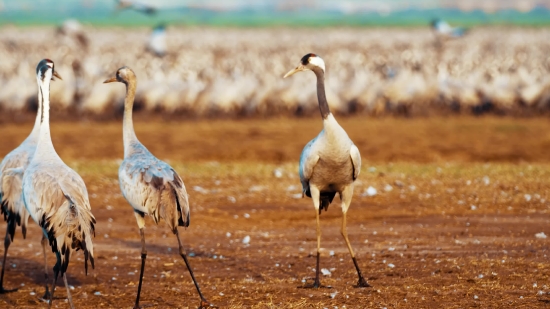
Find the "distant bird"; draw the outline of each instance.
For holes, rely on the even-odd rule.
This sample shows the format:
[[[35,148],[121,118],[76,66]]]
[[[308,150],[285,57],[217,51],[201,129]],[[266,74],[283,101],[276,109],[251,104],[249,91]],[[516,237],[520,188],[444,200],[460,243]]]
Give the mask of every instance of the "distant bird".
[[[190,212],[187,193],[183,181],[171,166],[153,156],[137,138],[134,131],[132,117],[132,110],[136,91],[137,81],[135,73],[128,67],[119,68],[114,76],[103,83],[120,82],[126,84],[126,95],[124,105],[123,128],[124,159],[119,169],[119,177],[120,187],[123,195],[133,208],[140,232],[142,248],[141,257],[142,261],[137,295],[134,308],[138,308],[147,252],[145,246],[145,236],[144,232],[145,224],[144,215],[151,215],[156,225],[163,218],[177,238],[179,246],[179,252],[185,263],[201,299],[200,308],[211,306],[203,295],[192,271],[178,233],[178,226],[188,227],[190,223]]]
[[[69,77],[67,82],[70,86],[65,88],[61,96],[66,100],[62,100],[77,107],[81,106],[83,100],[89,89],[86,86],[86,78],[89,72],[85,72],[84,65],[90,45],[90,40],[79,21],[75,19],[67,19],[57,29],[57,33],[64,41],[65,45],[69,46],[73,50],[70,54],[79,55],[73,58],[71,65],[73,69],[73,78]]]
[[[159,24],[154,28],[147,45],[147,50],[159,57],[165,56],[167,52],[166,37],[166,28],[164,24]]]
[[[314,283],[305,287],[312,288],[322,287],[319,280],[320,268],[320,246],[321,234],[319,217],[323,209],[327,210],[337,192],[340,196],[343,215],[342,220],[341,233],[345,240],[358,274],[358,287],[370,287],[362,274],[357,262],[347,234],[346,217],[353,195],[353,185],[360,172],[361,166],[361,157],[358,149],[353,143],[345,131],[338,123],[330,111],[326,98],[324,81],[325,69],[325,62],[318,56],[311,53],[304,56],[297,67],[286,74],[284,78],[301,71],[313,71],[317,78],[317,92],[319,107],[323,121],[323,129],[318,136],[309,142],[302,151],[300,159],[299,174],[304,194],[312,198],[316,213],[317,233],[317,254],[316,275]]]
[[[431,21],[431,26],[438,35],[445,37],[452,38],[456,38],[464,36],[467,32],[467,29],[459,27],[451,27],[446,21],[439,19],[435,19]]]
[[[75,19],[68,19],[63,22],[62,25],[57,28],[57,33],[68,37],[77,41],[79,46],[86,51],[89,45],[89,39],[85,32],[82,28],[82,25]]]
[[[20,225],[22,230],[23,238],[26,238],[26,232],[29,215],[25,209],[21,194],[22,192],[21,176],[31,161],[35,152],[39,136],[42,107],[42,100],[40,94],[38,97],[38,109],[34,126],[29,136],[15,149],[5,156],[0,165],[0,211],[7,223],[7,227],[4,245],[5,248],[0,279],[0,294],[15,291],[18,289],[7,290],[3,286],[4,273],[8,248],[13,241],[16,228],[16,225]],[[37,70],[41,67],[45,65],[47,60],[43,59],[38,63]],[[46,241],[44,237],[42,243],[44,250],[44,257]],[[55,70],[52,75],[61,79]]]
[[[132,9],[138,12],[143,13],[147,15],[153,15],[156,13],[157,9],[154,7],[150,5],[143,3],[139,1],[131,0],[114,0],[118,3],[117,10],[130,9]]]
[[[92,238],[95,234],[94,226],[96,222],[92,213],[85,184],[81,177],[73,170],[66,166],[56,152],[53,146],[50,133],[49,118],[50,103],[49,99],[50,89],[50,81],[55,72],[53,61],[46,59],[45,64],[37,69],[37,79],[40,89],[40,94],[43,105],[39,135],[35,154],[23,175],[22,182],[22,192],[25,208],[33,219],[41,228],[57,258],[54,268],[54,279],[50,296],[49,306],[51,307],[58,276],[61,272],[63,278],[71,308],[74,308],[66,276],[67,270],[72,249],[83,251],[85,260],[85,269],[87,274],[89,259],[94,268],[93,247]]]

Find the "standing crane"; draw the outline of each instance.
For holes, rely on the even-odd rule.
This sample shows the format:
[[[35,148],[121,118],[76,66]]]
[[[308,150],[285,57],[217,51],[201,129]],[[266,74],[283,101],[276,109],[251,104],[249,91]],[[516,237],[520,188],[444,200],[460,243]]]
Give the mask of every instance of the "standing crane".
[[[49,122],[50,96],[50,81],[55,70],[53,61],[46,59],[45,64],[38,69],[37,76],[42,104],[42,114],[39,134],[35,154],[32,159],[22,177],[22,192],[25,208],[36,223],[40,226],[52,249],[56,256],[57,260],[53,270],[54,276],[49,303],[51,309],[56,283],[60,273],[63,277],[70,306],[74,308],[66,275],[72,249],[83,251],[85,260],[85,269],[87,274],[89,259],[94,268],[93,247],[92,238],[95,234],[94,226],[96,222],[92,213],[88,195],[84,181],[77,173],[66,165],[55,151],[51,138]]]
[[[26,234],[29,215],[25,209],[21,194],[22,190],[21,176],[33,158],[38,140],[40,128],[42,109],[42,100],[39,88],[38,103],[38,108],[33,129],[28,137],[15,149],[5,156],[0,165],[0,211],[4,216],[7,226],[6,234],[4,242],[4,253],[0,278],[0,294],[16,291],[18,289],[4,289],[3,282],[8,248],[13,241],[17,225],[21,226],[23,238],[26,238]],[[47,59],[43,59],[38,64],[36,69],[37,75],[40,74],[40,68],[46,64]],[[43,250],[46,265],[46,249],[47,239],[43,236],[42,243]],[[59,79],[63,78],[55,71],[51,74]],[[46,286],[46,292],[43,298],[47,299],[49,294],[47,284]],[[47,268],[45,268],[45,275],[47,280]]]
[[[324,82],[325,66],[324,60],[315,54],[309,53],[302,58],[298,66],[286,74],[284,78],[302,71],[313,71],[317,78],[317,92],[319,107],[323,121],[323,130],[305,146],[301,154],[299,168],[299,174],[304,194],[312,198],[316,214],[317,234],[317,253],[316,276],[313,284],[305,287],[310,288],[321,288],[319,277],[320,271],[320,242],[321,238],[320,215],[323,209],[327,210],[337,192],[340,196],[343,215],[341,229],[341,233],[345,240],[359,277],[357,287],[370,287],[361,272],[347,234],[346,217],[353,195],[353,184],[360,172],[361,166],[361,157],[358,149],[353,143],[345,131],[338,123],[330,111],[328,103],[326,99]]]
[[[178,226],[188,227],[190,223],[190,212],[187,193],[182,179],[171,166],[153,156],[137,138],[133,127],[132,112],[137,84],[136,74],[128,67],[122,67],[116,71],[116,75],[103,83],[120,82],[126,85],[126,95],[124,105],[123,128],[124,159],[119,169],[119,181],[122,194],[134,209],[134,213],[140,232],[142,248],[141,255],[142,261],[138,289],[134,309],[140,308],[139,302],[147,253],[145,245],[145,236],[144,231],[146,214],[151,216],[156,225],[162,217],[177,238],[179,246],[179,252],[187,267],[201,300],[199,309],[211,306],[202,293],[191,268],[178,233]]]

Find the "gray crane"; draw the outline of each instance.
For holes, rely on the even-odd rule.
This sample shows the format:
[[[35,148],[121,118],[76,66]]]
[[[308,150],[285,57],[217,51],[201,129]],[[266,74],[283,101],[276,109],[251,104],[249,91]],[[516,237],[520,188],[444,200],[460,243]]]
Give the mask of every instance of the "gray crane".
[[[316,276],[313,284],[305,287],[310,288],[321,288],[319,277],[320,271],[320,242],[321,238],[320,221],[320,214],[323,209],[327,210],[337,192],[340,197],[343,216],[342,220],[341,233],[345,240],[359,277],[357,287],[370,287],[361,272],[347,234],[346,217],[353,195],[353,185],[360,172],[361,166],[361,157],[359,151],[342,127],[338,123],[330,111],[328,103],[326,99],[324,82],[325,66],[324,60],[315,54],[309,53],[302,58],[298,66],[286,74],[284,78],[302,71],[313,71],[317,78],[317,92],[319,107],[323,121],[323,130],[305,146],[301,154],[299,168],[299,173],[304,195],[312,198],[316,213],[317,235],[317,253]]]

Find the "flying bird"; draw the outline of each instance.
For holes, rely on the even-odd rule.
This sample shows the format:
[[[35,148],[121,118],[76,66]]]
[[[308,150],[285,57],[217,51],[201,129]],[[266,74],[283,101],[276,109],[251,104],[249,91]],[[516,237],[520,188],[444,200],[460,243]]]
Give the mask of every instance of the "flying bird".
[[[143,13],[147,15],[153,15],[155,14],[157,10],[156,8],[152,6],[139,1],[131,0],[114,0],[118,3],[117,10],[131,9],[141,13]]]
[[[126,95],[124,105],[123,128],[124,159],[119,169],[119,181],[122,194],[133,208],[135,217],[139,228],[142,246],[141,257],[142,261],[138,289],[134,308],[139,308],[139,302],[147,253],[145,245],[145,215],[151,216],[157,225],[162,217],[176,236],[179,246],[179,252],[185,263],[201,299],[199,308],[205,308],[211,306],[202,293],[191,268],[178,233],[178,226],[188,227],[190,223],[190,213],[188,197],[183,181],[171,166],[153,156],[137,138],[133,127],[132,112],[137,84],[136,74],[128,67],[122,67],[116,71],[115,76],[103,82],[105,83],[120,82],[126,85]]]
[[[95,219],[91,211],[87,190],[84,182],[79,175],[65,164],[55,151],[51,138],[49,120],[50,100],[50,81],[55,72],[53,61],[46,59],[45,64],[37,69],[37,80],[39,84],[42,107],[41,122],[35,154],[24,173],[22,180],[22,194],[26,210],[37,224],[41,227],[44,234],[48,239],[52,250],[56,255],[57,260],[53,270],[54,276],[49,303],[50,308],[52,304],[55,288],[59,274],[63,276],[70,306],[74,308],[66,275],[72,249],[83,251],[85,269],[87,274],[89,260],[94,268],[93,246],[92,238],[95,234]]]
[[[21,226],[23,238],[26,238],[26,234],[29,215],[25,208],[21,193],[22,193],[22,175],[32,159],[35,152],[39,136],[42,107],[42,100],[39,92],[38,99],[38,108],[33,129],[28,137],[15,149],[5,156],[0,165],[0,212],[4,215],[4,219],[7,223],[7,227],[4,245],[4,254],[0,279],[0,294],[15,291],[18,289],[4,289],[3,284],[4,274],[8,249],[10,245],[13,241],[17,225]],[[42,66],[46,65],[47,59],[42,59],[37,66],[37,74]],[[42,243],[44,254],[46,260],[46,239],[44,236]],[[60,79],[61,78],[57,72],[53,71],[52,75]],[[47,284],[45,297],[49,295]],[[47,279],[47,268],[45,272]]]
[[[353,184],[359,175],[361,167],[361,157],[359,151],[342,127],[338,123],[330,110],[326,99],[324,79],[325,71],[325,64],[322,58],[314,54],[310,53],[304,56],[297,67],[286,74],[284,78],[302,71],[313,71],[317,79],[317,94],[319,107],[323,121],[323,130],[314,139],[307,143],[301,154],[299,166],[299,175],[303,190],[303,194],[312,198],[316,214],[317,234],[317,253],[316,276],[313,284],[305,287],[310,288],[321,288],[319,277],[320,271],[320,243],[321,239],[320,216],[322,210],[327,211],[337,192],[341,198],[342,218],[341,233],[345,240],[358,275],[357,287],[370,287],[361,272],[347,234],[346,217],[353,195]]]
[[[464,36],[467,32],[467,29],[459,27],[451,27],[446,21],[439,19],[435,19],[431,21],[431,26],[434,30],[436,34],[445,37],[452,38],[456,38]]]

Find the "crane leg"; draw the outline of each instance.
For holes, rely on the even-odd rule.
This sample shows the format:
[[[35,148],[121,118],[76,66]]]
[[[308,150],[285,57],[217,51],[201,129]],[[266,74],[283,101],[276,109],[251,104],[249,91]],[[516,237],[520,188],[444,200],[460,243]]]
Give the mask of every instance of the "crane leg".
[[[75,309],[74,306],[72,299],[72,298],[66,276],[66,273],[64,273],[63,276],[64,283],[67,291],[67,295],[69,303],[71,309]]]
[[[3,287],[4,271],[5,273],[6,262],[8,249],[12,241],[10,237],[10,224],[15,224],[15,221],[11,222],[10,223],[10,219],[8,219],[8,220],[5,239],[4,244],[4,254],[3,258],[2,267],[0,278],[0,294],[3,294],[13,292],[18,290],[16,289],[6,289]]]
[[[347,245],[358,275],[358,280],[357,287],[372,287],[364,278],[361,271],[359,267],[354,253],[349,240],[348,238],[346,222],[346,214],[344,211],[342,221],[342,226],[341,233],[345,240]]]
[[[48,308],[51,308],[53,301],[55,288],[56,286],[58,276],[61,269],[61,257],[59,252],[56,252],[57,261],[53,269],[54,273],[54,278],[52,286],[51,291]]]
[[[142,243],[141,259],[142,263],[141,264],[140,276],[137,294],[134,309],[140,309],[139,304],[140,296],[142,285],[144,271],[147,252],[145,246],[145,242],[144,227],[140,227],[141,245]]]
[[[316,272],[316,275],[313,284],[304,286],[304,288],[318,288],[323,287],[320,282],[320,245],[321,239],[320,216],[320,192],[318,188],[310,185],[310,189],[311,197],[313,201],[315,209],[316,215],[316,224],[317,246]]]
[[[44,266],[45,286],[45,292],[43,296],[42,297],[43,300],[49,300],[51,296],[49,291],[48,282],[48,277],[47,258],[47,253],[46,249],[48,244],[48,240],[44,234],[41,241],[42,248],[43,250],[44,262]]]
[[[353,186],[349,186],[341,192],[342,201],[342,209],[343,213],[341,230],[341,234],[344,238],[358,275],[358,280],[357,287],[372,287],[364,278],[360,269],[357,262],[354,252],[348,237],[346,219],[347,215],[347,211],[351,202],[351,199],[353,195]]]
[[[201,299],[201,302],[198,308],[200,309],[203,308],[207,308],[211,306],[211,305],[206,299],[203,295],[198,284],[191,267],[188,261],[185,251],[181,242],[177,228],[176,227],[175,232],[174,232],[177,238],[179,246],[179,252],[181,257],[182,257],[191,276],[195,286]]]

